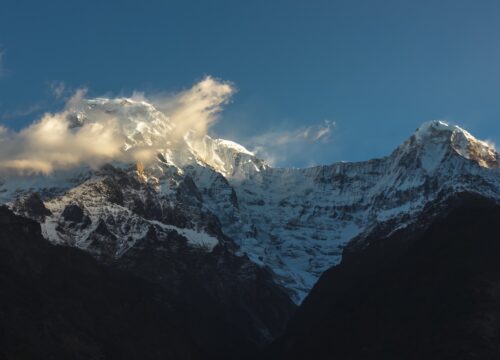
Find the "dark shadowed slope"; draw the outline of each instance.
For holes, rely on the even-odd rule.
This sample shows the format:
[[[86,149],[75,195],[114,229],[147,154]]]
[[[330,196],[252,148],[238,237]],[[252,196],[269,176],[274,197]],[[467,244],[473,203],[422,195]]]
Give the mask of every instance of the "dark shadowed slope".
[[[499,359],[500,353],[500,207],[487,200],[464,195],[454,200],[448,215],[443,215],[423,232],[412,228],[398,231],[384,240],[374,235],[367,240],[369,244],[365,249],[346,254],[341,264],[328,270],[321,278],[292,321],[286,334],[275,346],[273,358],[296,359]]]
[[[200,356],[203,352],[190,337],[182,322],[182,316],[172,309],[173,304],[165,292],[147,283],[100,265],[90,256],[76,249],[51,245],[40,235],[40,226],[36,222],[14,215],[5,208],[0,208],[0,358],[12,359],[108,359],[157,358],[161,355],[176,358],[188,358]]]
[[[77,249],[50,245],[41,235],[39,223],[13,214],[4,207],[0,207],[0,359],[165,359],[256,358],[257,346],[248,340],[251,336],[243,335],[221,319],[215,318],[214,314],[221,314],[220,305],[214,306],[209,298],[205,309],[199,305],[203,298],[185,304],[180,297],[163,286],[139,278],[126,272],[100,264],[91,256]],[[202,289],[198,294],[191,288],[191,295],[205,295]]]

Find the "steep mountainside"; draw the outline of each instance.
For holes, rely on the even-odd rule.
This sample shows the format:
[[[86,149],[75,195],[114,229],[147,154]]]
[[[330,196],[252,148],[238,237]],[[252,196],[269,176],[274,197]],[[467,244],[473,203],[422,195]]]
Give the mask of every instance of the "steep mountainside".
[[[164,288],[140,279],[125,272],[101,265],[93,258],[80,250],[69,247],[53,246],[42,237],[39,223],[15,215],[4,207],[0,208],[0,359],[175,359],[230,358],[251,355],[256,348],[238,335],[210,324],[196,308],[189,307]],[[198,329],[211,329],[201,336],[189,326],[193,318],[198,318]],[[228,342],[221,343],[218,337],[226,337]],[[211,346],[206,346],[206,341],[212,341]]]
[[[259,267],[244,256],[235,256],[232,242],[222,234],[217,219],[212,215],[204,213],[196,206],[184,206],[183,197],[193,202],[192,181],[180,185],[177,193],[178,205],[168,213],[159,211],[156,203],[148,197],[148,188],[136,183],[129,184],[130,179],[123,171],[110,167],[106,167],[84,184],[66,193],[62,199],[68,201],[61,210],[56,207],[60,202],[47,202],[48,209],[37,194],[30,193],[19,198],[12,207],[18,212],[42,222],[42,234],[49,239],[58,239],[57,244],[69,245],[89,252],[103,264],[120,269],[164,288],[177,300],[193,311],[188,312],[184,320],[190,330],[197,333],[199,341],[208,348],[215,346],[227,351],[226,342],[233,337],[236,344],[243,339],[256,348],[269,342],[282,332],[295,307],[285,292],[273,281],[271,273],[267,269]],[[194,218],[205,229],[199,231],[189,228]],[[140,194],[145,191],[145,201],[137,204],[133,195]],[[218,331],[222,332],[215,342],[211,334]],[[51,223],[56,211],[60,219]],[[133,210],[124,206],[125,198]],[[143,206],[139,210],[133,206]]]
[[[500,222],[500,206],[487,199],[466,193],[448,202],[446,211],[439,203],[440,216],[426,230],[413,226],[395,232],[387,238],[376,232],[368,236],[366,248],[347,253],[341,264],[325,272],[301,306],[283,338],[275,344],[270,357],[274,359],[469,359],[495,359],[500,357],[500,237],[498,229]],[[428,217],[422,216],[417,220],[421,224],[428,224]]]
[[[180,234],[189,246],[210,253],[221,247],[234,256],[272,270],[274,280],[286,288],[296,303],[300,302],[309,291],[322,272],[340,261],[343,247],[353,238],[362,246],[364,236],[382,222],[387,233],[411,224],[429,202],[445,198],[461,191],[475,192],[492,199],[500,199],[499,158],[493,147],[473,137],[463,129],[437,121],[424,124],[388,157],[357,163],[342,163],[305,169],[284,169],[271,167],[238,144],[189,132],[182,137],[174,136],[176,129],[167,117],[148,103],[126,99],[96,99],[84,102],[71,116],[75,128],[95,119],[104,113],[118,117],[126,135],[123,150],[124,154],[147,150],[155,154],[153,160],[143,162],[117,161],[98,170],[82,167],[56,172],[49,176],[7,176],[0,186],[0,197],[19,213],[32,217],[41,222],[44,235],[53,243],[74,246],[88,251],[103,261],[118,261],[132,249],[143,246],[147,235],[153,230],[163,247],[170,234]],[[47,210],[42,214],[34,214],[30,204],[33,192],[38,193]]]

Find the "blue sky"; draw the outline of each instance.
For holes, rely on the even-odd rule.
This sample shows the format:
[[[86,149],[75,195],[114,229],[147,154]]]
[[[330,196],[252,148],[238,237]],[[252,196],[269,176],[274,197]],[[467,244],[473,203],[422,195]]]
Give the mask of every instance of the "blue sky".
[[[107,1],[42,1],[3,0],[0,13],[0,123],[16,130],[35,120],[45,111],[60,109],[64,103],[54,95],[54,89],[63,84],[65,92],[87,86],[90,96],[130,95],[134,90],[148,93],[173,92],[187,88],[208,75],[234,83],[238,90],[211,132],[246,143],[275,134],[294,134],[334,122],[330,136],[315,142],[295,143],[282,148],[278,165],[302,166],[343,160],[354,161],[387,155],[425,120],[442,119],[461,125],[478,137],[500,142],[500,1],[406,1],[320,1],[269,1]]]

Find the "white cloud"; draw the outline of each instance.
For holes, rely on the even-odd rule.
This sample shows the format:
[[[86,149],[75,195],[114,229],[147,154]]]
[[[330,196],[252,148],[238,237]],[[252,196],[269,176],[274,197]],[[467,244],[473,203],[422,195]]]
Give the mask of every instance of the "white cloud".
[[[317,147],[330,142],[333,128],[335,127],[335,122],[327,120],[322,123],[307,127],[303,127],[292,130],[273,130],[263,134],[244,140],[243,141],[247,147],[259,157],[264,159],[274,165],[279,165],[285,163],[292,158],[299,158],[304,159],[317,149]]]
[[[70,112],[69,108],[62,112],[54,114],[47,113],[38,121],[23,129],[19,132],[12,132],[4,128],[0,133],[0,169],[7,171],[14,171],[22,174],[31,173],[49,173],[58,168],[66,168],[83,163],[95,166],[112,159],[120,155],[123,141],[119,133],[118,120],[110,118],[84,124],[76,129],[72,129],[68,116]]]
[[[189,89],[181,92],[173,96],[152,96],[151,101],[159,111],[168,114],[170,121],[175,125],[175,136],[182,136],[189,131],[199,136],[204,136],[207,132],[209,127],[216,121],[218,113],[222,110],[222,106],[226,104],[235,91],[233,85],[227,82],[219,81],[211,77],[207,77]]]

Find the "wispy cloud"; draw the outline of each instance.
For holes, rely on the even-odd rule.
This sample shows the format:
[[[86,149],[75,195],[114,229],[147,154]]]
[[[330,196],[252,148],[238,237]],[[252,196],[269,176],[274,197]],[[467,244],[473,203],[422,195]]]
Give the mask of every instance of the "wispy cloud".
[[[131,97],[136,100],[146,100],[154,105],[156,109],[167,115],[168,113],[169,121],[175,126],[174,137],[182,136],[189,131],[200,137],[206,135],[209,127],[213,125],[217,119],[217,116],[224,105],[228,103],[235,90],[234,85],[229,82],[218,80],[210,76],[208,76],[188,89],[175,94],[157,94],[146,96],[143,93],[137,92]]]
[[[53,95],[55,99],[60,99],[64,97],[64,96],[68,91],[66,84],[62,81],[51,81],[49,85],[51,94]]]
[[[336,123],[325,119],[322,123],[306,127],[302,127],[295,129],[274,130],[243,140],[246,146],[258,156],[268,161],[273,165],[279,165],[287,162],[292,158],[304,158],[311,155],[312,152],[316,151],[318,146],[329,143],[331,140],[332,133]]]
[[[484,144],[485,143],[490,147],[496,151],[497,149],[496,144],[493,140],[489,139],[485,139],[487,140],[484,140]]]
[[[28,106],[26,107],[10,111],[6,111],[0,115],[0,119],[5,120],[10,120],[14,119],[31,115],[42,110],[44,106],[43,102],[39,102]]]

